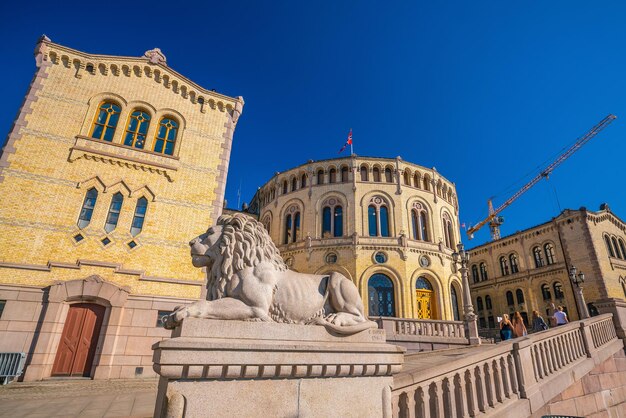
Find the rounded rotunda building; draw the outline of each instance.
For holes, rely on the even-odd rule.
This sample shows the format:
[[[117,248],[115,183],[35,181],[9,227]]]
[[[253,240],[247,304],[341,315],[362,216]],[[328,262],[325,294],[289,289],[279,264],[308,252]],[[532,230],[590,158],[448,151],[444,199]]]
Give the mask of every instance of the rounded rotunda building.
[[[301,272],[320,274],[337,271],[348,277],[357,285],[369,316],[386,316],[408,318],[459,320],[462,306],[462,284],[451,256],[459,239],[458,202],[454,184],[443,177],[433,168],[427,168],[403,161],[400,157],[393,159],[352,156],[343,158],[313,161],[275,175],[259,189],[252,200],[249,211],[257,214],[291,269]]]

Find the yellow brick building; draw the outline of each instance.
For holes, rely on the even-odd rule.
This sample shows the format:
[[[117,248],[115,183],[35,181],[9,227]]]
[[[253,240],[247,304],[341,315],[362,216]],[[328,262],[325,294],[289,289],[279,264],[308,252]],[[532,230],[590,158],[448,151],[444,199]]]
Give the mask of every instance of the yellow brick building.
[[[566,210],[550,221],[471,249],[470,285],[475,311],[478,315],[480,328],[497,328],[497,317],[518,310],[523,316],[530,317],[533,310],[537,310],[545,317],[551,317],[556,306],[563,306],[571,320],[578,320],[580,316],[575,297],[575,285],[570,282],[569,273],[572,266],[585,275],[585,281],[582,285],[585,301],[588,305],[590,313],[594,313],[594,302],[609,298],[626,299],[626,224],[609,210],[608,205],[603,204],[597,213],[583,208],[576,210]]]
[[[360,157],[354,156],[308,163],[275,175],[271,180],[259,188],[248,210],[257,213],[289,266],[297,271],[321,274],[337,270],[355,282],[360,292],[369,316],[391,316],[407,318],[460,319],[462,303],[462,287],[460,277],[452,262],[453,247],[459,242],[458,207],[455,186],[432,168],[426,168],[404,161],[399,157],[395,159]]]
[[[243,98],[231,98],[202,88],[169,67],[161,50],[149,50],[141,57],[91,55],[56,44],[43,37],[35,48],[36,72],[0,158],[0,352],[19,351],[28,353],[25,380],[37,380],[53,375],[76,375],[106,378],[153,376],[150,345],[170,334],[157,326],[159,311],[163,313],[204,293],[204,272],[191,266],[187,242],[216,220],[222,208],[233,133],[243,107]]]

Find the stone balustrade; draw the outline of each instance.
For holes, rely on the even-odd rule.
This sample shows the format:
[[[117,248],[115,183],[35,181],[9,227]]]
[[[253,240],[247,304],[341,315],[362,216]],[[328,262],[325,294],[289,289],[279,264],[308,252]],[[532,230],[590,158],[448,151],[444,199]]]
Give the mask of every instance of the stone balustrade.
[[[394,417],[464,417],[488,416],[527,417],[547,403],[564,389],[589,372],[594,367],[624,348],[623,342],[617,338],[611,313],[598,316],[495,345],[468,346],[461,348],[406,355],[402,372],[394,376],[394,384],[392,394],[392,409]],[[412,320],[393,320],[394,332],[418,333],[423,327],[412,324]],[[457,324],[453,322],[439,329],[446,333]]]
[[[461,321],[449,321],[399,318],[387,317],[370,317],[369,319],[378,323],[380,329],[384,329],[386,333],[387,342],[403,346],[410,352],[423,351],[461,346],[465,346],[470,344],[466,329],[466,324]]]

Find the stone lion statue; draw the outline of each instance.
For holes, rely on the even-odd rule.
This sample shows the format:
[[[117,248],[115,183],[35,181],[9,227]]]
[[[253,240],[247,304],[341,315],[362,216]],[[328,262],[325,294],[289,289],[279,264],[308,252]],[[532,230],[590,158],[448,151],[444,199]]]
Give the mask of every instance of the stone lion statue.
[[[355,285],[346,277],[338,273],[324,275],[302,274],[288,269],[275,245],[261,223],[243,214],[221,215],[216,225],[190,242],[192,262],[195,267],[207,267],[208,280],[207,299],[179,308],[163,319],[166,328],[173,329],[187,317],[229,320],[251,320],[284,323],[322,325],[339,334],[351,334],[370,328],[377,328],[376,324],[365,317],[362,301]]]

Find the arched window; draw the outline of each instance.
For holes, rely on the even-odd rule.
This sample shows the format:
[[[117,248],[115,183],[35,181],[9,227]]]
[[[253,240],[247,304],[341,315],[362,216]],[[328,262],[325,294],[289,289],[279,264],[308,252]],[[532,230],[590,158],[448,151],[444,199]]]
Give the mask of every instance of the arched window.
[[[606,246],[610,257],[615,257],[615,253],[611,243],[610,239],[606,234],[604,237]]]
[[[564,294],[562,288],[562,284],[559,282],[555,282],[553,285],[553,287],[555,299],[564,299]]]
[[[139,109],[135,109],[131,113],[129,117],[124,137],[124,145],[142,149],[144,148],[147,133],[151,117],[147,112]]]
[[[542,267],[544,264],[542,252],[540,246],[535,246],[537,247],[534,247],[532,251],[533,251],[534,260],[536,268]]]
[[[524,302],[524,295],[522,290],[521,289],[517,289],[516,292],[516,296],[517,304],[523,304]]]
[[[292,215],[288,213],[285,219],[285,230],[283,244],[287,244],[292,241],[292,232],[293,228]]]
[[[329,183],[336,183],[337,179],[336,173],[336,169],[335,168],[331,168],[329,171]]]
[[[430,191],[431,181],[430,177],[428,175],[424,175],[423,180],[423,186],[424,190],[429,191]]]
[[[489,295],[486,295],[485,298],[485,305],[487,310],[492,310],[492,303],[491,299]]]
[[[288,192],[288,184],[287,180],[284,180],[283,183],[283,189],[282,194],[287,194]]]
[[[348,182],[349,180],[349,171],[348,167],[345,166],[341,168],[341,181],[344,182]]]
[[[297,180],[294,176],[294,178],[292,178],[291,183],[291,191],[296,191],[297,189]]]
[[[89,225],[96,202],[98,195],[98,191],[94,188],[90,188],[87,192],[82,206],[77,225],[81,229]]]
[[[479,282],[479,278],[478,267],[475,263],[471,268],[472,272],[472,276],[474,284]]]
[[[123,196],[119,191],[113,195],[111,202],[104,229],[108,233],[115,229],[118,222],[119,216],[121,209],[123,201]]]
[[[90,137],[111,142],[118,122],[121,109],[118,105],[111,102],[102,102],[99,107],[94,120]]]
[[[370,236],[379,236],[386,237],[390,236],[389,227],[389,215],[387,206],[383,198],[376,196],[370,200],[370,204],[368,206],[368,230]]]
[[[421,188],[421,183],[419,173],[416,172],[413,177],[413,179],[414,187],[419,188]]]
[[[368,281],[368,300],[369,316],[386,316],[390,317],[395,316],[395,306],[394,287],[393,283],[386,275],[379,273],[372,275]]]
[[[380,174],[380,170],[378,167],[374,167],[373,170],[373,181],[375,182],[379,182],[381,181]]]
[[[301,179],[301,188],[303,188],[307,186],[307,176],[306,174],[302,174]]]
[[[139,234],[142,230],[147,210],[148,201],[144,196],[138,199],[135,210],[134,215],[131,226],[130,232],[133,237]]]
[[[623,258],[626,259],[626,246],[624,242],[620,237],[619,239],[619,247],[620,247]]]
[[[268,234],[270,234],[271,224],[271,220],[270,216],[267,216],[263,219],[262,223]]]
[[[501,256],[499,259],[501,271],[501,273],[504,277],[505,276],[509,274],[509,270],[508,261],[506,257],[505,256]]]
[[[546,258],[546,265],[550,265],[555,263],[554,254],[554,246],[550,243],[548,243],[544,245],[545,254]]]
[[[178,122],[172,118],[164,117],[159,122],[155,139],[154,152],[161,153],[168,155],[173,155],[175,144],[177,138]]]
[[[317,173],[317,184],[319,185],[324,184],[324,171],[320,169]]]
[[[477,301],[476,306],[477,304],[477,309],[478,311],[482,311],[484,309],[483,305],[483,301],[481,297],[477,297]]]
[[[342,207],[337,199],[331,197],[322,203],[323,210],[322,211],[322,238],[337,237],[343,236],[343,230]]]
[[[285,219],[284,244],[296,242],[300,239],[300,212],[297,206],[293,205],[294,206],[289,207]]]
[[[510,254],[509,259],[510,263],[511,273],[514,274],[519,272],[518,262],[518,258],[516,254],[512,253],[514,254]]]
[[[393,182],[392,174],[392,170],[388,167],[386,168],[385,169],[385,180],[388,184],[389,183]]]
[[[515,304],[513,296],[513,294],[511,291],[507,291],[506,294],[507,305],[510,306],[514,306]]]
[[[451,301],[453,314],[453,318],[455,321],[459,321],[460,319],[458,303],[458,299],[457,292],[454,286],[452,284],[451,286]]]
[[[552,300],[551,299],[550,289],[549,286],[547,284],[543,284],[541,287],[542,297],[544,301]]]
[[[454,242],[454,237],[451,220],[448,214],[444,212],[442,221],[443,223],[443,232],[444,236],[445,244],[448,248],[453,248]]]
[[[403,176],[404,184],[406,185],[410,185],[410,174],[408,170],[404,170]]]
[[[486,264],[483,262],[479,265],[480,269],[481,281],[489,280],[488,279],[488,275],[486,267]]]
[[[619,248],[618,243],[615,237],[611,237],[612,242],[616,257],[622,259],[623,257]]]
[[[361,182],[362,181],[368,181],[368,170],[366,166],[364,165],[362,165],[360,169]]]
[[[429,241],[428,226],[428,214],[424,206],[420,202],[415,202],[412,207],[411,214],[411,220],[413,236],[414,239],[424,241]]]

